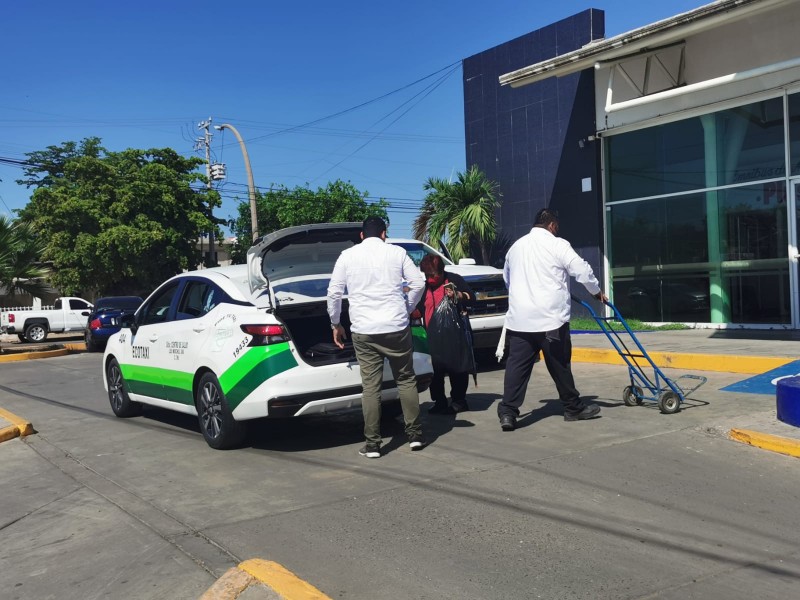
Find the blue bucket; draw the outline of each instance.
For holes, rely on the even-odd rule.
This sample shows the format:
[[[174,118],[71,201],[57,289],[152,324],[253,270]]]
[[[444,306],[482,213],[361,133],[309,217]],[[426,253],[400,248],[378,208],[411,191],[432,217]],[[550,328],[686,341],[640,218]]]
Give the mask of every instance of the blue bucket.
[[[800,428],[800,376],[781,378],[777,383],[776,397],[777,413],[778,420]]]

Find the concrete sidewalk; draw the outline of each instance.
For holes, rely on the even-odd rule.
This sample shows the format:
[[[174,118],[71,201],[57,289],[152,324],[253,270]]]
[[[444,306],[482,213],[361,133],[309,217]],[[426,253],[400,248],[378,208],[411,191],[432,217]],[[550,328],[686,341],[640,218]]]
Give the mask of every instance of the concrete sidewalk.
[[[611,337],[623,351],[641,355],[640,345],[658,367],[685,370],[688,375],[696,371],[716,371],[748,375],[758,375],[800,360],[800,332],[792,330],[729,330],[691,329],[687,330],[634,332],[635,340],[626,331]],[[750,423],[737,424],[729,429],[731,439],[765,449],[800,458],[800,428],[778,421],[775,413],[770,417],[762,416]],[[584,362],[610,364],[625,364],[623,360],[607,335],[600,333],[576,333],[572,334],[573,362]],[[653,373],[646,359],[640,357],[635,361],[646,373]],[[800,363],[795,373],[800,374]]]
[[[635,339],[625,332],[611,337],[619,346],[632,352],[639,352],[636,340],[659,367],[688,368],[699,370],[757,374],[800,359],[800,333],[792,330],[781,331],[689,329],[683,330],[635,332]],[[623,364],[622,360],[608,337],[602,333],[586,333],[574,332],[572,336],[573,358],[576,362],[598,362],[608,364]]]

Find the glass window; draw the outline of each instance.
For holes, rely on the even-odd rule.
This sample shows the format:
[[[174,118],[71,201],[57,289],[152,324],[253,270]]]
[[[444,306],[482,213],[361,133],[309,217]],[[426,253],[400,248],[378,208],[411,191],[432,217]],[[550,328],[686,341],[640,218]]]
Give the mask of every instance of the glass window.
[[[789,127],[791,175],[800,175],[800,93],[796,93],[788,96]]]
[[[609,206],[609,217],[608,225],[611,237],[611,267],[629,267],[641,269],[669,263],[695,263],[708,261],[708,242],[706,230],[706,208],[703,194],[690,195],[619,204]]]
[[[756,185],[620,204],[608,205],[609,254],[614,302],[624,315],[648,321],[759,323],[790,323],[787,212],[785,182],[779,181]]]
[[[433,255],[442,256],[434,251],[422,243],[404,242],[392,242],[393,245],[396,245],[405,249],[408,255],[417,267],[418,267],[422,259],[429,254]],[[452,264],[446,258],[442,257],[444,265]]]
[[[83,301],[75,299],[69,299],[70,310],[81,310],[89,308],[89,304]]]
[[[142,310],[141,315],[141,325],[145,325],[163,322],[167,320],[168,315],[172,300],[178,288],[178,282],[173,282],[158,291]]]
[[[663,195],[784,176],[785,164],[782,98],[775,98],[727,110],[609,137],[606,141],[608,169],[608,202],[628,199]]]
[[[211,311],[221,301],[222,293],[211,284],[203,281],[189,281],[186,285],[178,309],[177,319],[197,318],[204,315]]]
[[[704,136],[702,125],[698,119],[689,119],[614,136],[607,138],[608,180],[608,200],[612,201],[669,194],[705,187]]]

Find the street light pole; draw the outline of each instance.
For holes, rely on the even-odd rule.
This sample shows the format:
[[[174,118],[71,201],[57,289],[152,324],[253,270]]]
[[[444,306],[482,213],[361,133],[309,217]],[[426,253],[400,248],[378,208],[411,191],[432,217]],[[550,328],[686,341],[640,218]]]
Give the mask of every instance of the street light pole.
[[[256,201],[255,187],[249,158],[245,143],[238,131],[232,124],[223,124],[215,127],[216,130],[230,129],[237,139],[240,145],[243,156],[248,179],[248,185],[250,209],[251,222],[252,240],[255,241],[258,237],[258,231]]]

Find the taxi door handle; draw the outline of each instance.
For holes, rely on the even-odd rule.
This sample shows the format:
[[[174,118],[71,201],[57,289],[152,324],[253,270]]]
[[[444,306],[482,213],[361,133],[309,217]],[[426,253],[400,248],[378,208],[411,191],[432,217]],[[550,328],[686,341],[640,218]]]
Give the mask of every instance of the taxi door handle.
[[[149,336],[149,341],[152,342],[156,342],[158,339],[158,335],[154,334],[151,334],[150,338]]]
[[[193,327],[192,330],[197,333],[199,333],[203,332],[206,328],[205,326],[195,326],[197,327]]]

